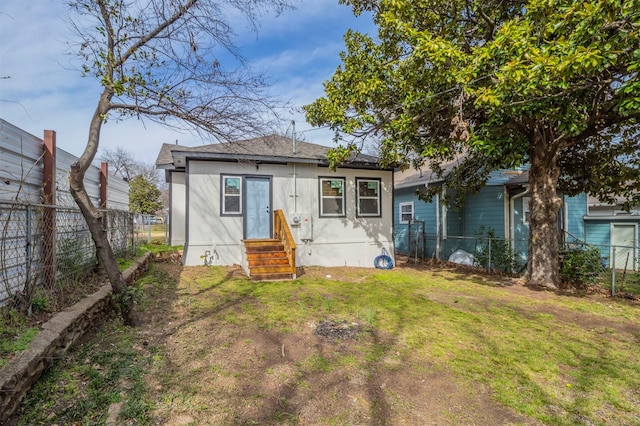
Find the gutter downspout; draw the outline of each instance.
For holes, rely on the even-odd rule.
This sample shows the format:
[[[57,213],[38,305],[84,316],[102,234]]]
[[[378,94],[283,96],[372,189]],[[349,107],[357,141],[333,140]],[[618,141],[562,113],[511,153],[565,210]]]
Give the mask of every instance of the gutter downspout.
[[[510,213],[510,205],[509,192],[506,184],[503,188],[503,213],[504,221],[503,234],[506,240],[510,235],[510,228],[511,224]],[[512,249],[511,244],[509,245]]]
[[[514,213],[514,205],[515,200],[520,198],[528,194],[529,194],[529,186],[527,185],[524,191],[513,196],[510,200],[510,240],[515,243],[515,231],[514,220],[515,222]]]
[[[293,165],[294,189],[294,209],[293,213],[298,213],[297,206],[297,177],[296,164],[294,161]],[[292,142],[293,144],[292,149],[294,156],[296,153],[296,140],[295,121],[291,120],[292,132]]]
[[[442,211],[442,236],[443,240],[446,240],[448,236],[448,222],[447,224],[448,207],[445,203],[441,205]],[[442,190],[443,194],[446,192],[446,187],[443,186]]]

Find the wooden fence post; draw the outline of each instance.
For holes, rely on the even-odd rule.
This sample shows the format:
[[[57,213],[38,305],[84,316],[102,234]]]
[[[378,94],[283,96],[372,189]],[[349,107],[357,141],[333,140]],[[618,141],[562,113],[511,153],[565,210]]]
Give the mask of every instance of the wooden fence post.
[[[108,205],[107,206],[108,192],[108,162],[102,162],[100,172],[100,208],[107,209]]]
[[[56,275],[56,210],[55,206],[56,202],[56,132],[51,130],[44,130],[43,165],[43,186],[42,201],[45,206],[43,210],[43,258],[44,262],[43,285],[47,288],[52,288],[55,283]]]

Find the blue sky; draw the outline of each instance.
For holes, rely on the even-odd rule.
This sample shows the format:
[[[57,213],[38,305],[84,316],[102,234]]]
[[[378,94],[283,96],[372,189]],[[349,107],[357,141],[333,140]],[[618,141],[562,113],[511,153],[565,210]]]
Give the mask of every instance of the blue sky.
[[[99,84],[90,78],[84,78],[70,65],[72,61],[65,44],[70,35],[65,19],[67,12],[66,2],[59,0],[1,0],[0,8],[0,117],[18,127],[41,138],[45,129],[56,130],[58,147],[76,156],[80,155],[85,145],[89,122],[100,93]],[[237,44],[252,69],[265,72],[272,84],[270,92],[299,108],[323,95],[323,81],[328,80],[340,63],[339,52],[344,50],[343,34],[350,28],[371,33],[375,30],[369,17],[354,17],[349,7],[338,4],[338,0],[301,0],[295,10],[261,18],[257,34],[251,31],[243,20],[233,27],[238,35]],[[180,133],[149,122],[129,119],[123,122],[110,122],[103,126],[100,149],[125,148],[137,161],[154,162],[162,143],[176,143],[191,146],[201,145],[203,141],[188,133]],[[306,141],[330,146],[332,134],[326,129],[314,130],[305,122],[303,113],[292,113],[290,120],[295,120],[297,132],[302,132]]]

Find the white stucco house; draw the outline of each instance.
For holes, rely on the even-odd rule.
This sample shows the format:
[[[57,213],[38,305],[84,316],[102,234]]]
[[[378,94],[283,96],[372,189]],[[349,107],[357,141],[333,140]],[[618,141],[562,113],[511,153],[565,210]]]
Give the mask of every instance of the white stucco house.
[[[216,264],[221,265],[241,264],[251,276],[265,278],[286,278],[275,274],[283,271],[274,266],[285,260],[277,260],[278,255],[251,254],[250,245],[276,241],[286,251],[293,268],[284,275],[295,277],[295,266],[350,266],[373,267],[375,258],[385,250],[393,258],[393,169],[381,169],[373,156],[360,155],[334,171],[329,169],[326,157],[327,147],[273,135],[253,139],[194,147],[164,144],[155,163],[157,167],[164,170],[170,193],[170,216],[169,225],[170,245],[184,245],[183,264],[188,265]],[[260,265],[255,265],[255,257],[269,258]],[[260,248],[257,252],[278,251],[270,248]]]

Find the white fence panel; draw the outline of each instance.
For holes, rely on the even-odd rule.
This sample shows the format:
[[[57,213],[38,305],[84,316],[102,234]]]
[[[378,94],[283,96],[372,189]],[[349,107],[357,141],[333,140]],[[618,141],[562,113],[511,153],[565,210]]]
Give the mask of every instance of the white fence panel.
[[[0,201],[38,204],[42,202],[43,163],[42,159],[44,142],[39,138],[18,128],[0,118]],[[69,191],[69,179],[70,167],[78,158],[63,150],[56,147],[56,205],[67,207],[75,207],[75,203]],[[128,196],[129,186],[127,182],[118,177],[112,175],[108,177],[107,204],[110,209],[128,210],[129,203]],[[95,166],[90,166],[85,175],[85,188],[91,200],[96,207],[100,205],[100,169]]]
[[[43,177],[42,148],[43,142],[35,136],[23,131],[0,118],[0,201],[31,203],[40,203]]]

